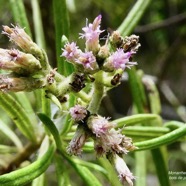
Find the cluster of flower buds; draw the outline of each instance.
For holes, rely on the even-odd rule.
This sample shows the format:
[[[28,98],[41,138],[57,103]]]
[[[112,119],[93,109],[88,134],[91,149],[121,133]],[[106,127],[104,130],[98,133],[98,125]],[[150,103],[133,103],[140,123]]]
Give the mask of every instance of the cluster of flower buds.
[[[107,72],[112,72],[116,70],[121,69],[124,71],[126,67],[129,68],[138,63],[130,61],[133,54],[135,54],[138,49],[140,45],[138,42],[140,37],[133,35],[124,38],[116,31],[111,34],[108,38],[106,42],[103,46],[100,46],[100,38],[99,40],[100,34],[105,31],[100,29],[101,15],[97,16],[92,24],[86,24],[86,26],[81,29],[85,32],[80,34],[80,38],[85,38],[86,42],[86,48],[84,52],[79,49],[75,42],[65,44],[62,54],[68,62],[72,63],[77,69],[77,70],[82,71],[86,73],[93,74],[100,70]]]
[[[137,148],[132,144],[132,139],[122,134],[120,129],[118,130],[115,129],[116,125],[115,123],[109,121],[109,118],[106,118],[99,115],[91,115],[89,111],[83,106],[79,105],[76,105],[70,109],[70,114],[73,120],[78,123],[78,127],[74,136],[67,148],[68,153],[72,155],[80,155],[83,147],[86,141],[91,137],[94,141],[94,148],[97,156],[101,156],[105,155],[110,158],[115,166],[120,178],[122,182],[127,181],[131,185],[132,181],[134,177],[126,165],[123,159],[117,155],[127,154],[130,150],[131,151]]]
[[[34,78],[34,75],[41,71],[42,67],[40,63],[40,56],[42,52],[41,50],[36,43],[34,43],[28,34],[23,29],[18,26],[11,25],[14,26],[11,28],[7,26],[3,26],[4,31],[2,33],[8,36],[11,42],[12,41],[13,42],[25,52],[21,52],[20,50],[16,49],[11,49],[9,50],[0,48],[0,68],[7,71],[6,72],[6,73],[0,75],[0,90],[5,91],[15,91],[13,92],[22,91],[30,91],[35,89],[40,88],[44,85],[44,82],[42,78],[38,79]]]
[[[135,35],[128,36],[123,38],[118,31],[114,31],[107,39],[102,47],[100,43],[100,34],[105,31],[100,29],[101,19],[101,14],[94,19],[93,23],[86,23],[86,26],[81,29],[85,32],[80,34],[80,38],[85,38],[85,51],[83,51],[77,46],[75,42],[67,42],[62,50],[62,56],[66,58],[67,61],[73,64],[77,72],[93,77],[98,82],[103,84],[103,86],[108,86],[102,82],[98,80],[96,74],[100,72],[100,71],[105,74],[104,79],[109,79],[112,87],[118,84],[125,69],[137,64],[137,63],[131,61],[132,57],[137,51],[140,45],[139,43],[139,37]],[[132,144],[132,139],[123,135],[121,129],[116,130],[117,124],[112,122],[107,118],[100,116],[94,110],[91,114],[90,105],[87,107],[80,105],[76,105],[69,110],[71,117],[78,126],[74,136],[67,148],[68,153],[72,155],[80,155],[83,147],[88,139],[92,138],[94,142],[94,148],[97,156],[106,156],[115,167],[119,175],[121,182],[128,182],[129,185],[132,186],[134,177],[121,157],[124,154],[137,148]]]

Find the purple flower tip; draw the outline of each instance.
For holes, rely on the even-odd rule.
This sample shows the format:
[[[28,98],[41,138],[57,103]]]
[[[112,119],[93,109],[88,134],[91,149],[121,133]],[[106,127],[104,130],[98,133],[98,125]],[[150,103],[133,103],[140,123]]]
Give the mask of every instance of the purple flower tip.
[[[70,108],[70,112],[69,110],[71,116],[73,120],[77,121],[81,121],[82,120],[86,117],[87,113],[87,112],[86,108],[80,105],[75,105],[74,107]]]
[[[115,69],[119,69],[120,68],[124,70],[126,67],[130,68],[132,66],[137,64],[134,62],[130,62],[129,60],[131,56],[134,53],[132,52],[126,52],[126,53],[122,50],[124,49],[119,48],[121,49],[117,49],[117,51],[112,54],[109,58],[109,60],[112,65]]]

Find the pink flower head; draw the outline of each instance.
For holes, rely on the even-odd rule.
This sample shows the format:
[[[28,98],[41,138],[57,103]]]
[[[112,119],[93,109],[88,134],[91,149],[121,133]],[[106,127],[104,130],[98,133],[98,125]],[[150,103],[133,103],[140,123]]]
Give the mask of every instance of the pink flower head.
[[[70,108],[70,112],[69,110],[71,116],[73,120],[77,121],[81,121],[86,117],[87,113],[87,112],[86,108],[80,105],[75,105],[74,107]]]
[[[78,58],[81,52],[81,50],[77,47],[75,42],[71,42],[73,43],[68,43],[63,47],[65,48],[61,50],[64,52],[60,55],[63,56],[68,60],[68,61],[73,62]]]
[[[76,61],[76,63],[83,65],[84,69],[89,71],[93,71],[98,69],[98,67],[95,56],[93,55],[92,51],[89,52],[81,53],[79,57]]]
[[[96,134],[97,137],[99,137],[103,135],[104,134],[108,133],[108,129],[109,130],[115,126],[116,125],[108,121],[108,119],[104,117],[98,116],[93,116],[89,118],[88,123],[89,128],[91,129],[94,134]]]
[[[99,46],[99,37],[100,33],[101,33],[105,30],[100,30],[100,25],[102,16],[100,15],[98,16],[94,19],[93,23],[89,23],[88,25],[88,21],[87,19],[86,27],[84,27],[81,29],[85,32],[84,33],[80,33],[80,38],[85,38],[86,40],[86,47],[89,52],[90,50],[94,52],[96,52],[98,50]]]
[[[132,52],[127,52],[125,53],[122,48],[118,49],[117,50],[117,51],[112,54],[108,59],[106,63],[104,65],[105,67],[111,69],[109,70],[120,69],[124,70],[127,66],[127,68],[133,67],[131,66],[138,64],[135,62],[130,62],[129,60],[131,56],[134,53]]]

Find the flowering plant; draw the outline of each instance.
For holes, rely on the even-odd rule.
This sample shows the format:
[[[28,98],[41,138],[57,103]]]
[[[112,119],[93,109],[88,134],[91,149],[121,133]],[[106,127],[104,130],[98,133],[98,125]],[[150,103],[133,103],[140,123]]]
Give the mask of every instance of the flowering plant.
[[[85,49],[82,51],[76,42],[70,42],[64,33],[60,42],[62,43],[60,56],[58,62],[58,68],[52,68],[49,62],[48,57],[44,49],[44,44],[37,44],[22,27],[17,25],[7,26],[3,26],[2,34],[6,35],[19,49],[0,49],[0,67],[3,71],[0,75],[0,104],[14,122],[25,139],[27,144],[23,143],[11,129],[5,125],[4,121],[0,121],[1,126],[0,129],[14,142],[16,147],[5,145],[4,148],[10,156],[10,160],[6,161],[1,168],[0,184],[7,185],[24,185],[31,182],[34,185],[45,185],[43,180],[46,169],[52,165],[52,159],[56,164],[56,168],[58,183],[60,185],[69,185],[70,183],[68,174],[65,168],[64,162],[73,167],[87,185],[102,185],[99,180],[90,170],[91,168],[104,173],[111,184],[127,184],[132,186],[134,181],[138,179],[130,170],[124,160],[129,152],[150,149],[155,149],[154,152],[162,155],[159,146],[172,142],[185,135],[186,131],[186,127],[181,124],[172,131],[170,126],[164,127],[160,127],[160,131],[164,129],[167,130],[164,135],[155,137],[154,139],[133,142],[131,137],[126,134],[127,129],[126,125],[156,121],[157,123],[161,123],[159,112],[159,105],[150,113],[145,113],[145,105],[141,96],[135,96],[135,90],[141,94],[143,94],[142,82],[138,79],[135,67],[138,63],[133,61],[133,58],[136,54],[140,46],[139,41],[139,37],[135,35],[124,36],[125,22],[117,30],[107,34],[104,44],[100,43],[101,35],[106,31],[101,29],[102,16],[98,15],[91,23],[86,22],[86,26],[82,28],[83,33],[80,33],[80,38],[85,40]],[[125,71],[127,71],[130,79],[134,102],[136,106],[138,114],[113,120],[107,116],[103,116],[99,111],[102,100],[109,90],[120,85]],[[105,164],[111,164],[115,169],[119,178],[120,182],[113,180],[106,169],[98,165],[82,160],[82,157],[89,151],[93,152],[94,149],[96,159],[104,158]],[[25,92],[34,92],[36,101],[41,104],[36,116]],[[152,89],[156,90],[155,84],[149,80],[146,80],[146,84]],[[55,1],[54,7],[57,8],[59,1]],[[66,22],[67,18],[64,13],[63,21]],[[139,9],[141,4],[137,3],[135,6]],[[29,165],[23,165],[27,159]],[[19,1],[19,5],[23,6],[22,1]],[[141,126],[142,131],[146,126]],[[62,1],[64,7],[66,1]],[[128,19],[134,18],[130,15]],[[37,5],[37,0],[33,4]],[[160,182],[163,182],[160,177]]]

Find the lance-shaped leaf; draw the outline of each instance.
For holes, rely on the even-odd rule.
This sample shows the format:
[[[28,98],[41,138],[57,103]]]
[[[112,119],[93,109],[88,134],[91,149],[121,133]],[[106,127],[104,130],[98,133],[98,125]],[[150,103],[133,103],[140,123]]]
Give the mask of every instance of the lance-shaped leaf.
[[[40,175],[47,169],[51,162],[51,160],[55,151],[55,145],[53,144],[51,144],[48,149],[46,153],[40,158],[38,160],[31,164],[26,167],[20,169],[0,176],[0,185],[7,186],[13,186],[24,185],[32,181],[32,180]]]
[[[0,105],[7,113],[17,126],[22,133],[30,140],[33,142],[36,142],[37,140],[36,136],[32,123],[29,118],[28,116],[19,103],[10,95],[6,93],[0,92]]]

